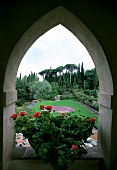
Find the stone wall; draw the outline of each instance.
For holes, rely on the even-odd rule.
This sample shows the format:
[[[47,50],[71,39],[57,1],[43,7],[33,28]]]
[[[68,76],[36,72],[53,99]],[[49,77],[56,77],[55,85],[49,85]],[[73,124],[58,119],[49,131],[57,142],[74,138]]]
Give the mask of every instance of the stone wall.
[[[33,0],[14,0],[9,0],[7,1],[1,1],[0,4],[0,56],[1,60],[0,65],[0,94],[1,98],[0,105],[0,123],[3,128],[0,128],[0,169],[7,170],[14,164],[16,169],[25,167],[25,163],[20,161],[19,163],[14,161],[11,166],[10,154],[11,155],[14,145],[14,132],[13,123],[10,119],[10,115],[15,111],[15,103],[16,97],[15,84],[15,80],[18,68],[19,65],[23,57],[26,52],[37,38],[56,25],[61,24],[71,31],[85,46],[91,55],[96,67],[98,73],[100,90],[99,105],[100,103],[99,118],[99,132],[98,147],[104,159],[106,167],[109,170],[114,169],[112,170],[117,170],[117,147],[116,143],[117,135],[116,131],[117,127],[117,109],[116,105],[117,95],[117,74],[116,68],[117,62],[116,58],[117,50],[117,42],[116,44],[117,36],[116,32],[117,28],[117,13],[116,7],[112,3],[113,1],[107,2],[91,1],[85,0],[86,1],[77,0],[79,1],[72,0],[65,1],[61,0],[60,1],[56,0],[52,1],[46,0],[43,1],[39,0],[31,1]],[[9,136],[11,136],[11,140],[9,140]]]

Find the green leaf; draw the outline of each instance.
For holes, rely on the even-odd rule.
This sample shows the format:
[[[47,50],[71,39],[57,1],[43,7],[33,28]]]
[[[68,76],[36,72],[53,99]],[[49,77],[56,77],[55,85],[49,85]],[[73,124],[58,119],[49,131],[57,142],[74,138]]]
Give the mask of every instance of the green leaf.
[[[63,155],[65,152],[61,150],[60,150],[57,152],[61,155]]]

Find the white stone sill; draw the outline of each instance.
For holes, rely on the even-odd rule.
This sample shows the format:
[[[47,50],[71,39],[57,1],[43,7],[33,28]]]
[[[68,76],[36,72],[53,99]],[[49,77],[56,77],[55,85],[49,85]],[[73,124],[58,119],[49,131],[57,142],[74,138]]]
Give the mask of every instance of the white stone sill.
[[[39,160],[38,156],[36,155],[34,150],[32,149],[34,148],[28,147],[16,147],[13,151],[12,155],[11,156],[11,160]],[[79,160],[103,160],[103,158],[101,154],[99,152],[97,147],[88,147],[86,148],[88,152],[87,154],[82,156]]]

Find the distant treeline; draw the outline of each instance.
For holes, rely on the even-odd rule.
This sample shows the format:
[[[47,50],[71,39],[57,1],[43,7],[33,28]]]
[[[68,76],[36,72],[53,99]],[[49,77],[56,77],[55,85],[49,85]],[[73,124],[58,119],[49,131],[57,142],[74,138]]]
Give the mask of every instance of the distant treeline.
[[[79,63],[77,67],[75,64],[67,64],[64,66],[60,66],[55,69],[51,69],[53,68],[43,70],[37,74],[32,72],[27,76],[22,77],[20,73],[20,77],[17,77],[16,80],[16,87],[18,94],[18,96],[17,105],[21,105],[25,102],[27,101],[31,101],[35,99],[53,99],[56,95],[60,94],[61,95],[67,92],[73,93],[73,89],[79,90],[81,89],[88,90],[97,90],[99,85],[98,77],[95,68],[88,70],[85,71],[83,65],[83,61],[81,65],[81,67]],[[42,76],[43,76],[43,81],[39,81],[38,74]]]
[[[91,89],[89,90],[96,89],[97,89],[99,85],[98,77],[96,71],[96,70],[94,67],[93,69],[84,71],[83,62],[82,63],[80,67],[80,63],[77,67],[75,64],[67,64],[64,66],[60,66],[55,69],[49,68],[51,69],[46,69],[38,73],[42,76],[43,76],[43,80],[47,80],[50,84],[53,82],[59,83],[57,84],[60,86],[65,86],[69,88],[72,88],[74,85],[78,87],[76,88]]]

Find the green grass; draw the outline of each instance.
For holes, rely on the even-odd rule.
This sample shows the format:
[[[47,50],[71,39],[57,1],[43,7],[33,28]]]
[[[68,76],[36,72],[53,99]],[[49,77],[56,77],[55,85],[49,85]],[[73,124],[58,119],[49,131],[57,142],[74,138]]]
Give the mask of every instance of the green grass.
[[[94,114],[88,110],[84,107],[79,104],[75,101],[71,100],[65,100],[57,101],[43,100],[45,101],[41,101],[37,103],[37,104],[32,107],[32,109],[36,110],[34,111],[38,111],[40,110],[39,106],[40,108],[40,105],[44,105],[45,106],[49,105],[54,106],[66,106],[74,108],[76,110],[71,114],[76,115],[83,115],[87,117],[92,117],[96,119],[96,121],[95,125],[98,126],[98,117]],[[56,115],[60,115],[60,113],[56,113],[58,112],[54,113]]]

